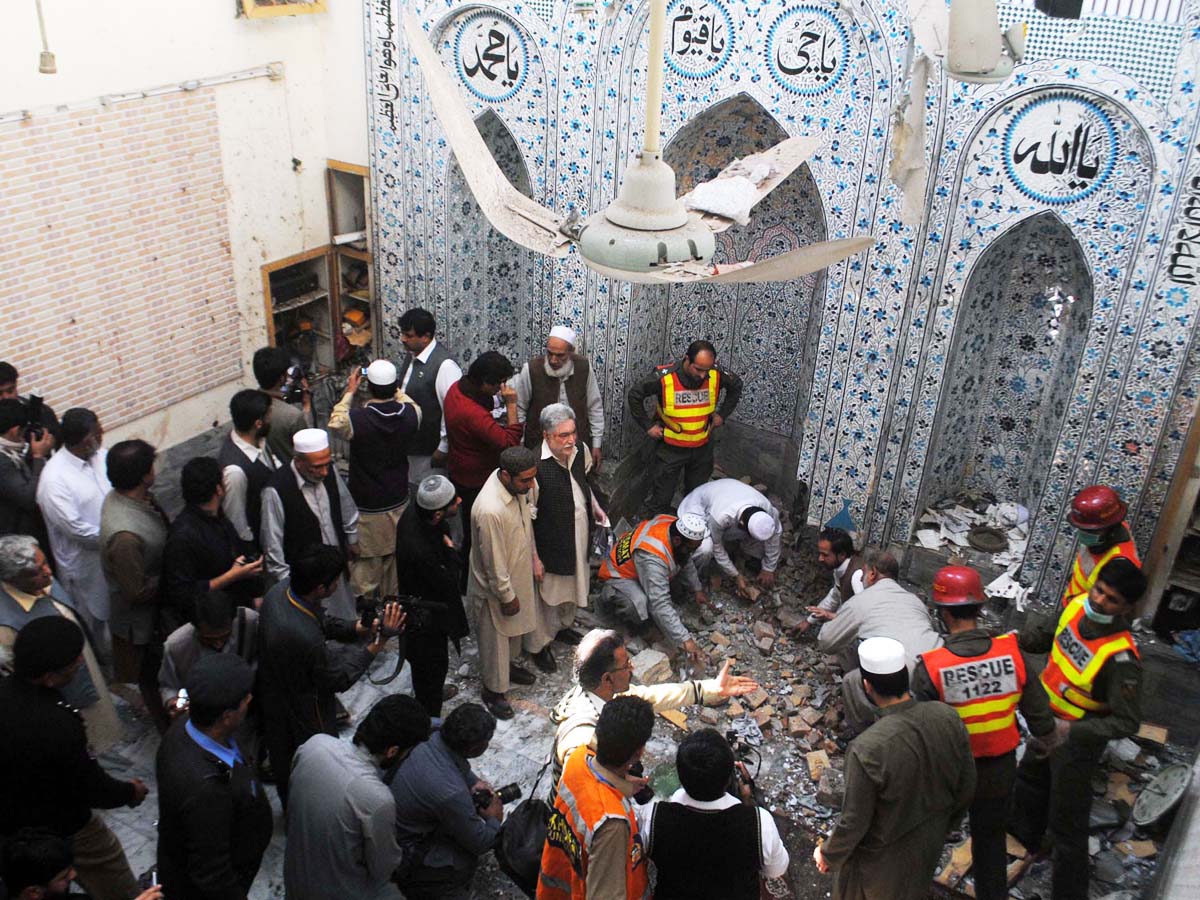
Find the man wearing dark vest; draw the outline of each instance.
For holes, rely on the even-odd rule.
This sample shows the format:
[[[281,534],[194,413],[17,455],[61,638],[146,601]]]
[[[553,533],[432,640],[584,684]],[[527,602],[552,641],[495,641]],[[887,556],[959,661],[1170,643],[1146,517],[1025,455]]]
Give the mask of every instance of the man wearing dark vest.
[[[233,426],[218,452],[224,490],[221,507],[226,517],[234,527],[246,550],[257,552],[260,547],[259,538],[261,519],[261,493],[280,464],[267,445],[266,439],[271,430],[272,404],[271,396],[262,391],[249,389],[237,392],[230,401],[230,410]]]
[[[828,527],[819,532],[817,544],[819,565],[831,572],[832,584],[828,593],[817,605],[807,607],[810,616],[794,630],[803,634],[814,624],[831,619],[842,604],[866,589],[866,565],[863,557],[856,553],[851,535],[841,528]]]
[[[711,728],[689,733],[677,748],[676,765],[682,787],[667,800],[656,799],[636,811],[648,858],[656,864],[656,900],[693,900],[697,898],[721,898],[725,900],[757,900],[760,895],[760,878],[781,878],[788,869],[789,857],[770,813],[754,805],[750,783],[744,776],[736,779],[741,800],[728,792],[737,772],[733,752],[726,738]]]
[[[707,340],[692,341],[679,365],[657,371],[653,377],[634,384],[628,392],[628,404],[633,421],[657,443],[653,479],[647,505],[652,513],[664,513],[670,509],[681,471],[684,496],[710,479],[714,466],[713,430],[720,427],[736,408],[743,390],[743,380],[736,374],[716,367],[716,348]],[[653,413],[646,411],[647,400],[655,404]]]
[[[161,656],[161,631],[160,614],[164,552],[168,533],[169,520],[150,492],[155,479],[155,448],[140,439],[115,443],[106,459],[107,474],[112,487],[101,507],[99,545],[105,578],[110,592],[111,609],[109,623],[112,637],[114,681],[137,684],[147,710],[161,733],[169,723],[157,689],[157,672]]]
[[[524,441],[526,446],[536,450],[542,442],[541,412],[548,405],[560,403],[569,406],[575,413],[579,443],[590,448],[592,467],[599,466],[602,458],[601,448],[605,426],[603,403],[595,374],[587,357],[575,352],[576,334],[570,327],[559,325],[551,329],[544,356],[534,357],[524,365],[514,380],[517,396],[518,420],[526,424]]]
[[[1056,732],[1062,742],[1045,757],[1026,752],[1018,766],[1010,832],[1030,851],[1039,850],[1047,829],[1053,841],[1052,897],[1056,900],[1084,900],[1088,895],[1088,823],[1092,800],[1092,779],[1108,741],[1131,737],[1141,724],[1140,692],[1142,675],[1137,645],[1129,630],[1131,617],[1146,588],[1146,579],[1135,562],[1120,556],[1103,565],[1089,592],[1070,599],[1067,604],[1036,620],[1020,632],[1019,645],[1025,652],[1050,654],[1039,679],[1056,720]]]
[[[543,438],[538,465],[538,517],[534,520],[535,552],[535,578],[540,570],[539,594],[547,622],[547,631],[556,633],[556,639],[568,644],[577,644],[582,636],[570,627],[574,623],[576,609],[587,606],[591,572],[588,560],[593,523],[607,525],[607,518],[594,499],[587,477],[593,465],[587,446],[578,442],[578,417],[569,405],[553,403],[543,408],[540,417]]]
[[[307,548],[316,544],[334,547],[351,559],[357,555],[359,513],[353,499],[333,464],[328,435],[323,429],[303,429],[294,436],[292,463],[276,471],[263,493],[262,527],[261,534],[267,575],[276,584],[289,578],[291,561]],[[356,606],[347,578],[343,575],[325,602],[326,612],[337,618],[351,620],[356,617]]]
[[[979,573],[967,566],[947,566],[938,571],[932,583],[932,599],[949,634],[943,647],[923,653],[913,673],[912,692],[917,701],[938,700],[955,708],[967,729],[976,768],[976,790],[969,812],[975,895],[978,900],[1003,900],[1008,896],[1005,821],[1016,773],[1016,749],[1021,741],[1015,714],[1018,706],[1034,738],[1045,739],[1056,732],[1045,694],[1036,678],[1029,678],[1029,667],[1013,633],[993,637],[980,629],[978,620],[985,599]]]
[[[416,404],[397,388],[397,368],[388,360],[375,360],[366,370],[369,398],[361,407],[351,408],[362,377],[358,369],[352,371],[343,397],[332,411],[327,428],[349,442],[349,489],[360,513],[358,555],[351,563],[351,582],[356,595],[395,596],[398,592],[395,556],[397,524],[409,498],[408,451],[419,427],[421,414]]]
[[[436,339],[436,322],[431,312],[415,307],[405,312],[398,321],[402,342],[409,354],[400,367],[400,389],[417,404],[421,411],[420,427],[409,451],[409,483],[413,488],[430,473],[431,467],[445,465],[448,446],[443,410],[445,396],[450,387],[462,377],[462,370],[449,350]]]

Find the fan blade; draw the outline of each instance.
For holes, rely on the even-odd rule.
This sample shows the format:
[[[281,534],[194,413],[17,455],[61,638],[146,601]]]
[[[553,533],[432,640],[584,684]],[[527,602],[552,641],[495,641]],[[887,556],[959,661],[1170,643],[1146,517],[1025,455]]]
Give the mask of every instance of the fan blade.
[[[870,235],[816,243],[757,262],[743,262],[724,266],[719,274],[712,274],[712,266],[689,262],[672,264],[652,271],[625,271],[598,265],[583,257],[585,263],[599,273],[623,281],[646,284],[718,284],[784,282],[821,270],[872,246],[876,239]]]
[[[790,174],[824,146],[828,139],[823,136],[789,138],[764,151],[734,160],[712,179],[701,184],[710,184],[724,178],[749,175],[755,167],[764,164],[769,165],[771,174],[756,185],[755,195],[750,205],[751,209],[784,181]],[[697,208],[703,221],[715,232],[720,233],[737,224],[733,219]],[[686,207],[699,185],[696,186],[681,198]]]
[[[434,109],[472,193],[492,227],[511,240],[526,248],[545,255],[560,257],[568,252],[570,239],[559,230],[564,218],[520,193],[510,182],[498,165],[475,125],[474,120],[419,23],[410,12],[402,16],[409,49],[419,62]]]

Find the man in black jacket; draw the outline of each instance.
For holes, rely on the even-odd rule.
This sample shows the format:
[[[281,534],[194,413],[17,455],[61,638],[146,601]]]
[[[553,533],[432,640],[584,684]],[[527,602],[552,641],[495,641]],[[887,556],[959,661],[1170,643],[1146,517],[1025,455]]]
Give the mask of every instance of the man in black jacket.
[[[158,847],[158,872],[167,895],[176,900],[245,900],[271,838],[273,823],[270,805],[255,769],[255,760],[237,744],[235,736],[248,712],[254,676],[251,667],[232,654],[216,654],[199,659],[184,682],[190,698],[189,718],[177,720],[164,738],[156,758],[156,775],[159,794]]]
[[[79,712],[64,701],[58,689],[71,681],[82,662],[84,635],[77,625],[60,616],[37,618],[20,630],[13,648],[13,677],[0,680],[0,833],[0,838],[26,827],[41,827],[72,840],[79,882],[94,900],[128,900],[137,893],[137,884],[121,844],[93,808],[138,807],[148,792],[142,780],[118,781],[106,773],[88,751],[87,738]]]
[[[441,475],[430,475],[421,481],[416,493],[416,503],[410,503],[398,523],[396,550],[397,573],[401,591],[439,607],[433,610],[421,610],[408,625],[406,637],[406,657],[412,668],[414,695],[432,717],[440,717],[442,703],[457,691],[446,693],[445,680],[449,664],[448,641],[452,640],[459,651],[459,641],[470,632],[459,589],[461,561],[450,534],[449,520],[458,515],[461,500],[449,479]]]
[[[260,651],[257,687],[263,711],[266,747],[276,778],[276,787],[282,803],[286,805],[291,763],[297,746],[319,732],[336,736],[336,693],[347,690],[363,675],[372,659],[383,649],[390,637],[402,632],[404,617],[398,604],[387,604],[381,617],[369,628],[354,620],[337,619],[326,615],[321,604],[337,587],[346,564],[343,555],[335,548],[315,544],[293,560],[290,577],[269,590],[260,610],[259,629]],[[369,643],[361,644],[358,640],[369,637]]]
[[[262,558],[249,560],[242,553],[242,544],[235,528],[222,511],[224,491],[221,467],[217,460],[207,457],[196,457],[185,463],[181,475],[181,489],[186,506],[170,525],[164,553],[163,574],[165,589],[162,609],[163,629],[168,635],[193,619],[196,600],[211,591],[223,591],[242,606],[253,606],[255,598],[263,595]]]

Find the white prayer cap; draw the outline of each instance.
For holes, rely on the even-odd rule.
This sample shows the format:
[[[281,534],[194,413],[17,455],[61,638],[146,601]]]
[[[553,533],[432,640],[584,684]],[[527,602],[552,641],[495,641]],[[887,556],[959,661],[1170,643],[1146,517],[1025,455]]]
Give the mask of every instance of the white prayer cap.
[[[308,428],[297,431],[293,437],[293,452],[298,453],[310,453],[319,452],[329,448],[329,438],[327,433],[324,429]]]
[[[577,336],[575,330],[568,326],[560,325],[555,325],[550,331],[549,337],[560,339],[573,346],[575,345]]]
[[[367,378],[369,383],[380,386],[387,386],[397,382],[397,370],[393,363],[387,360],[380,359],[373,362],[367,367]]]
[[[894,674],[906,668],[907,662],[903,644],[894,639],[885,637],[872,637],[862,642],[858,648],[860,667],[863,672],[880,675]]]
[[[684,538],[695,541],[702,541],[709,536],[709,529],[706,519],[698,514],[688,513],[677,518],[676,525],[677,529]]]
[[[761,510],[750,515],[747,525],[749,534],[752,539],[764,542],[770,539],[775,533],[775,520],[768,512]]]
[[[426,477],[419,483],[417,491],[417,503],[420,508],[431,511],[441,510],[455,500],[456,492],[454,486],[447,477],[435,474]]]

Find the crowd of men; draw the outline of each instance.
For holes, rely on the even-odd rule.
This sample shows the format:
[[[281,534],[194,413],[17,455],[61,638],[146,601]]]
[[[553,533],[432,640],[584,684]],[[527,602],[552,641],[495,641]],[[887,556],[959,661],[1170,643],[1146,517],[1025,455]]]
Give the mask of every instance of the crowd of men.
[[[284,884],[292,900],[344,897],[469,898],[479,861],[502,842],[506,825],[502,794],[472,770],[502,721],[516,715],[509,692],[559,668],[554,646],[574,647],[574,687],[554,706],[548,820],[538,874],[521,888],[542,900],[758,898],[761,880],[782,877],[791,862],[770,813],[756,805],[755,785],[725,736],[709,728],[691,733],[677,747],[678,792],[654,798],[640,764],[657,712],[750,694],[759,686],[726,663],[715,678],[635,686],[628,639],[662,643],[695,674],[708,662],[679,607],[710,602],[707,592],[727,578],[743,603],[776,584],[784,531],[779,510],[764,493],[734,478],[713,479],[714,433],[736,409],[742,384],[702,339],[628,392],[629,415],[656,446],[643,519],[613,538],[599,471],[606,421],[595,373],[570,327],[552,328],[542,354],[517,367],[499,352],[483,352],[462,370],[426,310],[412,309],[398,320],[408,357],[354,370],[326,422],[316,423],[306,383],[285,349],[264,347],[252,359],[257,386],[230,398],[231,427],[215,456],[189,459],[179,475],[184,508],[171,519],[154,497],[157,449],[136,438],[105,446],[102,422],[84,406],[62,414],[19,392],[16,367],[0,362],[0,836],[6,895],[27,900],[67,896],[73,880],[95,900],[246,898],[275,828],[267,790],[272,784],[285,816]],[[815,548],[832,581],[824,598],[783,597],[810,614],[796,627],[842,668],[846,792],[840,820],[812,856],[817,869],[834,872],[835,898],[923,898],[947,835],[966,814],[973,843],[976,897],[1006,898],[1006,834],[1054,857],[1053,897],[1085,898],[1091,778],[1106,743],[1139,728],[1140,664],[1128,623],[1146,588],[1120,496],[1100,484],[1079,492],[1068,515],[1081,544],[1068,587],[1049,615],[1001,636],[979,627],[985,599],[979,574],[965,565],[942,568],[926,602],[901,585],[896,557],[877,548],[858,552],[850,533],[826,527]],[[161,735],[156,768],[157,883],[139,886],[120,843],[97,810],[142,804],[148,785],[114,777],[96,760],[122,738],[113,694],[142,711]],[[390,690],[355,724],[336,696],[354,686],[387,648],[411,668],[413,697]],[[479,650],[480,693],[446,713],[450,652],[471,634]],[[572,625],[589,600],[606,627],[580,634]],[[332,455],[331,433],[348,447],[344,477]]]

